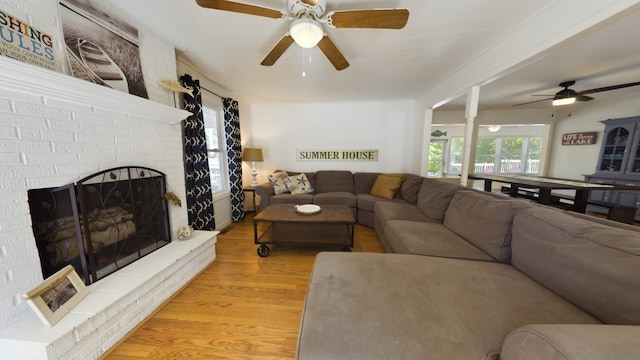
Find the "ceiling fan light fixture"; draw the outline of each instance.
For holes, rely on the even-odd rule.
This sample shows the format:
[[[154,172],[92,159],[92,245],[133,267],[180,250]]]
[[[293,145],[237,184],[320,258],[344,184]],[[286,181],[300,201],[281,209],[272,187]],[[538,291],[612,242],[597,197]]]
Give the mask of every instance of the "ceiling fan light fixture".
[[[568,105],[573,104],[576,100],[576,93],[575,91],[571,89],[566,88],[555,94],[555,95],[552,102],[553,106],[557,106]],[[562,83],[561,86],[563,85]]]
[[[312,19],[306,18],[298,19],[292,22],[290,29],[290,34],[296,43],[303,48],[312,48],[317,45],[319,41],[323,38],[324,34],[320,23]]]
[[[569,105],[575,103],[576,99],[575,97],[569,97],[571,98],[566,98],[554,99],[552,102],[553,106],[558,106]]]

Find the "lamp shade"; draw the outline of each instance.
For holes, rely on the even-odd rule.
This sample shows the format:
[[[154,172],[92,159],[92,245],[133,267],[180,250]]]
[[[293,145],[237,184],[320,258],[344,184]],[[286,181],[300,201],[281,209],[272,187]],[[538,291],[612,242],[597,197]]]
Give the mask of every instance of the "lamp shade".
[[[307,18],[302,18],[292,22],[290,29],[290,35],[298,45],[304,48],[311,48],[317,45],[324,35],[321,25],[315,20]]]
[[[242,160],[245,161],[262,162],[263,160],[262,150],[258,148],[245,148],[243,151]]]

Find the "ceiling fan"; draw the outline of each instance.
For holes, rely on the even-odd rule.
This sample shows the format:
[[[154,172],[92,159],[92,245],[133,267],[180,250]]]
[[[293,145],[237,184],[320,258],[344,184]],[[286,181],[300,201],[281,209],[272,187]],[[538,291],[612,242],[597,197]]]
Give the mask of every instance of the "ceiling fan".
[[[548,98],[514,105],[512,106],[518,106],[540,102],[545,101],[552,100],[554,106],[568,105],[573,103],[576,101],[590,101],[594,98],[586,95],[601,92],[625,88],[640,85],[640,82],[635,82],[615,85],[591,89],[577,92],[575,90],[568,88],[575,84],[575,80],[560,82],[559,86],[565,88],[554,95],[531,95],[534,96],[545,96]]]
[[[222,0],[195,0],[201,7],[247,14],[277,19],[287,19],[292,20],[289,32],[285,34],[262,61],[261,66],[272,66],[294,42],[304,48],[311,48],[317,45],[337,70],[342,70],[348,67],[349,63],[323,29],[323,24],[332,28],[361,28],[400,29],[404,27],[408,21],[409,13],[408,9],[378,9],[331,11],[325,14],[326,6],[326,0],[287,0],[287,7],[286,11],[277,10],[248,4]]]

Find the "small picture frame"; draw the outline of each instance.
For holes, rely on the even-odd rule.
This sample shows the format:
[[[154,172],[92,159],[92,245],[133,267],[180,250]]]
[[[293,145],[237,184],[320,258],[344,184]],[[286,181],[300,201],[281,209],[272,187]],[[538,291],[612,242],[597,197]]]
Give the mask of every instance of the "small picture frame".
[[[84,298],[88,295],[88,290],[72,265],[67,266],[46,279],[39,285],[30,291],[23,295],[23,297],[46,326],[51,327],[59,321],[77,305]]]

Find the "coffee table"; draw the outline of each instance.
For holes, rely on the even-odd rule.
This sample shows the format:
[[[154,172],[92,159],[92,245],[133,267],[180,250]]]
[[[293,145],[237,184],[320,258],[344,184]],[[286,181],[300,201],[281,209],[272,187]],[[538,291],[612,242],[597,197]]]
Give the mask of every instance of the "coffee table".
[[[304,215],[296,212],[293,204],[272,204],[253,217],[254,228],[254,237],[255,243],[260,245],[257,250],[257,254],[261,257],[267,257],[270,253],[270,249],[266,244],[273,244],[277,245],[288,244],[315,246],[340,247],[342,251],[350,251],[354,244],[354,234],[355,220],[349,205],[321,205],[321,210],[318,214]]]

